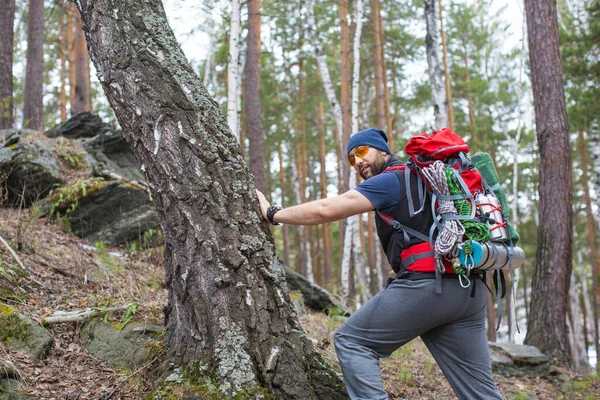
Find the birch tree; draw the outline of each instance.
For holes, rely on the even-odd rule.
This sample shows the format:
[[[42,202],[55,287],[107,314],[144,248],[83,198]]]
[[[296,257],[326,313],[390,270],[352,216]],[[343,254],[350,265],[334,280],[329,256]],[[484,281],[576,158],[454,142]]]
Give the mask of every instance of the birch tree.
[[[241,5],[240,0],[231,0],[231,19],[229,43],[229,51],[227,81],[228,92],[227,101],[227,125],[240,143],[240,127],[238,123],[238,75],[240,74],[239,63],[240,42],[241,20]]]
[[[439,129],[449,126],[448,119],[448,102],[444,85],[444,71],[442,61],[438,13],[438,5],[437,0],[424,0],[427,33],[426,34],[426,48],[429,78],[433,104],[435,123],[434,129]]]
[[[317,353],[303,331],[295,315],[267,222],[262,219],[249,173],[240,152],[240,148],[216,102],[212,100],[180,49],[165,16],[160,0],[112,2],[108,0],[80,1],[93,61],[103,88],[139,164],[145,173],[165,239],[164,263],[169,302],[165,310],[167,357],[164,368],[195,371],[186,379],[216,381],[215,390],[220,397],[250,397],[270,395],[279,399],[346,398],[343,384]]]

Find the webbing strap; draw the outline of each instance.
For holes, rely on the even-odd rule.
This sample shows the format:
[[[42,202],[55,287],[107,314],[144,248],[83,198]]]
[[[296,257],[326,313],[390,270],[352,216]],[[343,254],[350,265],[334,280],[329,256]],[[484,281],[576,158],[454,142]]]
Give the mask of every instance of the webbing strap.
[[[377,212],[378,214],[383,221],[390,226],[397,230],[403,230],[405,237],[405,243],[407,240],[407,234],[427,242],[430,240],[427,236],[416,230],[404,225],[390,217],[378,211]]]
[[[436,264],[435,270],[436,288],[436,294],[442,294],[442,276],[441,272],[437,266]]]
[[[412,198],[411,183],[411,168],[408,167],[404,169],[404,176],[406,193],[408,202],[408,206],[409,216],[412,217],[417,214],[424,210],[425,202],[425,186],[426,184],[421,177],[420,173],[416,170],[417,183],[418,199],[420,207],[416,212],[415,210],[414,203]]]
[[[499,270],[499,255],[496,246],[492,246],[496,269],[494,272],[493,278],[495,286],[496,292],[496,296],[498,312],[498,317],[497,322],[496,331],[499,329],[501,321],[502,315],[502,305],[500,295],[499,285],[500,285],[498,272]]]
[[[503,243],[505,247],[509,252],[509,271],[511,282],[511,286],[512,306],[515,311],[514,316],[515,316],[514,320],[516,329],[519,334],[521,333],[518,324],[518,320],[516,310],[516,302],[515,285],[514,272],[512,266],[512,259],[514,256],[514,248],[512,239],[509,235],[509,241],[510,249]]]
[[[413,254],[406,258],[402,260],[401,267],[400,265],[400,270],[405,270],[411,265],[417,261],[421,259],[427,258],[431,257],[432,259],[436,253],[429,251],[423,253],[417,254]]]

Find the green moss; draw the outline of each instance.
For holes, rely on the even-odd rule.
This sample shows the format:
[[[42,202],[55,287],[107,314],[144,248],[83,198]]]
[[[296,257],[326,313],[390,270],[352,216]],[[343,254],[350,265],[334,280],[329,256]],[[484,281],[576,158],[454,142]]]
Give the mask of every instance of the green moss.
[[[5,343],[9,343],[15,340],[27,343],[31,341],[31,336],[29,330],[30,323],[22,319],[14,309],[6,304],[0,303],[0,342]]]
[[[81,199],[86,196],[98,190],[102,187],[109,183],[102,178],[92,178],[90,179],[78,179],[73,184],[64,186],[54,190],[49,194],[48,199],[51,205],[50,216],[58,219],[61,215],[65,215],[76,209]]]
[[[244,387],[234,394],[230,396],[222,392],[223,388],[217,380],[215,373],[210,371],[204,366],[198,363],[194,363],[193,365],[187,368],[175,368],[171,374],[166,378],[164,382],[147,397],[147,400],[172,400],[184,398],[189,399],[215,400],[228,399],[234,399],[238,400],[247,399],[255,399],[274,400],[275,398],[267,389],[261,386],[255,385],[248,387]]]
[[[561,399],[570,399],[574,398],[589,399],[597,399],[597,393],[600,392],[600,375],[597,371],[582,378],[572,380],[565,383],[564,388],[564,393],[557,398]]]
[[[83,152],[75,147],[73,145],[70,141],[65,141],[58,144],[54,147],[54,151],[58,158],[71,169],[78,170],[84,169],[88,167],[84,161],[85,156]]]

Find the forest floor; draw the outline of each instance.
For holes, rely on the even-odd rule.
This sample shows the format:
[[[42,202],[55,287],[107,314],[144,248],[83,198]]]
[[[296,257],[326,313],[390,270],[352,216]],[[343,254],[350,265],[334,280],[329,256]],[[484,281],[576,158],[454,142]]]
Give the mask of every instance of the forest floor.
[[[0,246],[0,289],[11,286],[15,291],[13,296],[0,295],[0,302],[5,302],[37,321],[57,310],[77,310],[89,307],[107,307],[137,302],[141,304],[135,318],[156,323],[162,323],[162,309],[168,300],[160,261],[162,254],[159,247],[140,251],[138,246],[127,249],[108,249],[74,237],[58,225],[43,218],[32,218],[27,210],[0,209],[0,233],[18,253],[29,274],[17,278],[10,272],[17,263],[4,246]],[[18,372],[23,383],[17,394],[0,391],[0,399],[142,399],[152,392],[154,381],[160,376],[162,364],[160,357],[136,371],[113,368],[91,356],[82,345],[78,335],[80,326],[76,323],[62,323],[48,328],[55,341],[44,359],[38,360],[29,358],[23,353],[12,351],[0,344],[0,363]],[[454,395],[438,367],[420,340],[415,340],[381,362],[386,387],[392,399],[454,399]],[[586,376],[555,368],[549,377],[533,379],[494,377],[506,399],[600,399],[600,378],[594,374]],[[342,321],[340,317],[310,312],[300,318],[304,328],[333,367],[339,370],[333,344],[332,334]],[[122,316],[115,312],[109,318],[118,320]]]

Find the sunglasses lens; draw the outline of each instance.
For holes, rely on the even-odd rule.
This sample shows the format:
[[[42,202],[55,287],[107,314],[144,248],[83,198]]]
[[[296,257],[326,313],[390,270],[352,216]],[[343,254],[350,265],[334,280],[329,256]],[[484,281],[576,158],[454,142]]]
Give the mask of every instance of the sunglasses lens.
[[[355,156],[362,158],[367,154],[369,150],[369,146],[360,146],[356,148],[355,154],[350,154],[348,157],[348,161],[350,165],[350,166],[354,167],[355,163]]]

